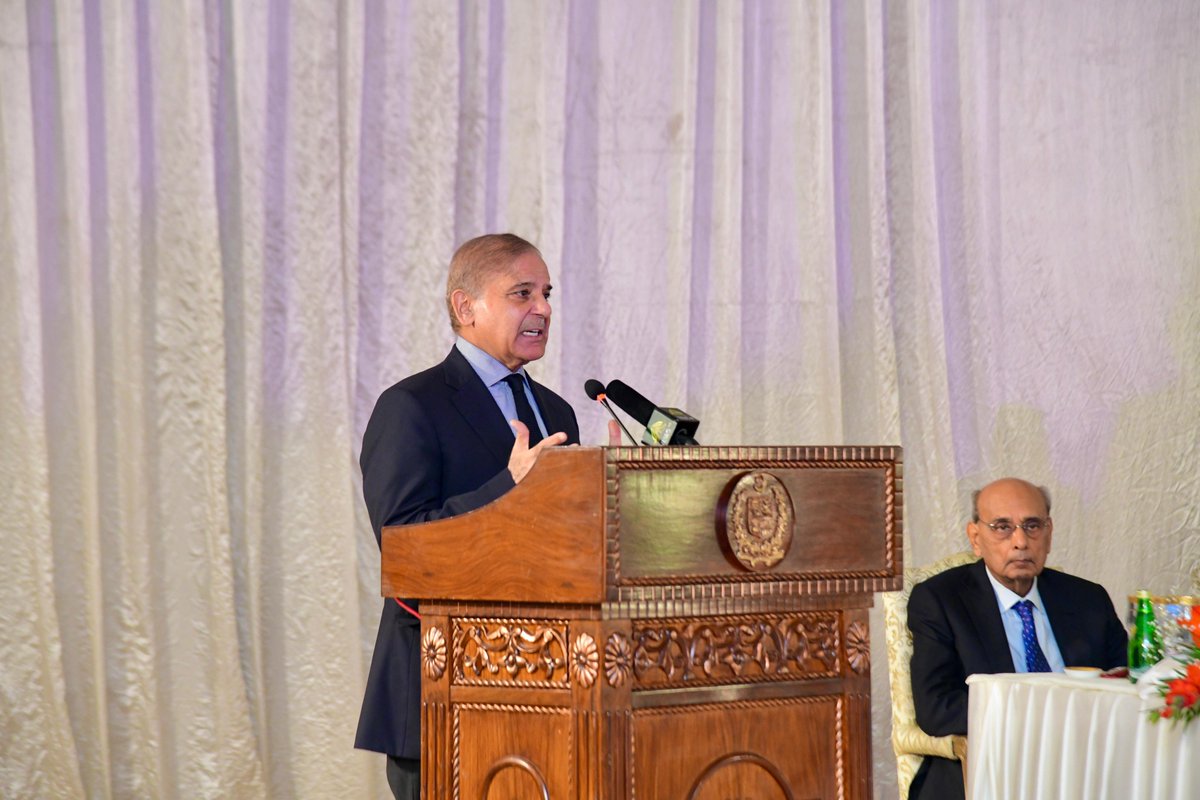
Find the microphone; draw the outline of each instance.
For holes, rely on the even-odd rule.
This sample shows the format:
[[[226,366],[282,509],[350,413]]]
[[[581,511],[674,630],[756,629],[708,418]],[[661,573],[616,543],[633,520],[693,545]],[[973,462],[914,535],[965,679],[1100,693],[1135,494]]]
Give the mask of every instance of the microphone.
[[[585,391],[590,398],[597,401],[604,406],[613,419],[616,420],[630,442],[636,446],[637,442],[636,440],[613,410],[607,399],[604,385],[595,379],[588,379],[585,383]]]
[[[635,390],[619,380],[614,380],[607,385],[606,393],[615,403],[646,428],[642,440],[642,444],[657,445],[697,445],[698,443],[693,437],[700,421],[677,408],[657,406]]]

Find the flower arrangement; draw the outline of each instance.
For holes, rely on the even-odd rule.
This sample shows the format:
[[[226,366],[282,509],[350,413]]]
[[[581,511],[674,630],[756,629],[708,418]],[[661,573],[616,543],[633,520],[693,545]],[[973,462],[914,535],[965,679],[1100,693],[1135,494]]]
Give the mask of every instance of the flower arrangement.
[[[1156,722],[1160,719],[1166,719],[1186,725],[1200,714],[1200,625],[1189,626],[1192,640],[1187,659],[1175,673],[1177,677],[1161,680],[1158,685],[1159,694],[1163,697],[1163,707],[1151,710],[1150,715],[1151,721]]]
[[[1174,679],[1163,681],[1160,685],[1160,692],[1164,699],[1164,706],[1152,712],[1151,720],[1168,719],[1175,721],[1182,721],[1185,725],[1200,714],[1200,663],[1193,661]]]

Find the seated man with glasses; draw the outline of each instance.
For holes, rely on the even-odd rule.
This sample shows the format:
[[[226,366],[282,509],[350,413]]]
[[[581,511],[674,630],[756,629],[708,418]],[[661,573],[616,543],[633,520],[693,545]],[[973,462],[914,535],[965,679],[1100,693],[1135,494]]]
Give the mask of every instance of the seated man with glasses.
[[[998,479],[974,494],[972,519],[965,530],[979,561],[943,572],[913,587],[908,607],[908,624],[914,638],[911,671],[916,717],[921,729],[934,736],[967,734],[968,675],[980,673],[1063,671],[1065,666],[1115,667],[1126,663],[1127,634],[1105,589],[1096,583],[1043,567],[1050,550],[1053,529],[1048,491],[1017,478]],[[926,756],[912,784],[909,798],[962,798],[964,793],[961,762]]]

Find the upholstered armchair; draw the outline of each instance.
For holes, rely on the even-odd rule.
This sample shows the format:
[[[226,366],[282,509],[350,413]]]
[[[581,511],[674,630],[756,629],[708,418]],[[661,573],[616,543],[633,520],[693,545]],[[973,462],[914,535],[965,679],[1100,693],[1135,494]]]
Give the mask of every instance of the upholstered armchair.
[[[965,761],[966,757],[966,736],[933,737],[923,731],[916,723],[910,668],[913,646],[912,637],[907,625],[907,607],[910,593],[913,586],[942,571],[978,560],[969,550],[953,554],[927,567],[905,569],[903,590],[882,594],[883,602],[891,697],[892,723],[892,743],[897,759],[897,774],[901,800],[907,800],[910,786],[924,756],[929,755]]]

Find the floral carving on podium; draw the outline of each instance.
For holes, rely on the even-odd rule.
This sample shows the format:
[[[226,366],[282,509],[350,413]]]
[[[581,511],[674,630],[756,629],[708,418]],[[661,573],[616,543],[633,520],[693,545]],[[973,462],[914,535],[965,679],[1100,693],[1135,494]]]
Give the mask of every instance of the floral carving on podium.
[[[431,626],[422,637],[421,658],[424,674],[432,680],[439,680],[444,673],[447,665],[447,647],[445,635],[437,626]]]
[[[847,661],[854,672],[861,674],[869,668],[870,662],[870,646],[866,626],[857,620],[849,625],[846,632],[845,643]]]
[[[605,673],[609,685],[615,688],[622,686],[628,678],[632,668],[632,650],[626,637],[621,634],[614,633],[608,639],[605,649]]]
[[[840,671],[841,647],[837,614],[824,612],[806,612],[800,614],[769,618],[731,617],[708,618],[704,621],[658,620],[635,624],[633,639],[633,675],[640,686],[662,687],[758,681],[772,681],[836,677]]]
[[[524,686],[542,686],[550,688],[566,688],[568,659],[565,623],[549,624],[542,621],[459,619],[455,621],[454,646],[454,680],[456,684],[518,684]]]
[[[572,650],[570,670],[572,678],[584,688],[589,688],[594,682],[598,674],[598,650],[597,645],[593,637],[586,633],[581,633],[575,640]]]

